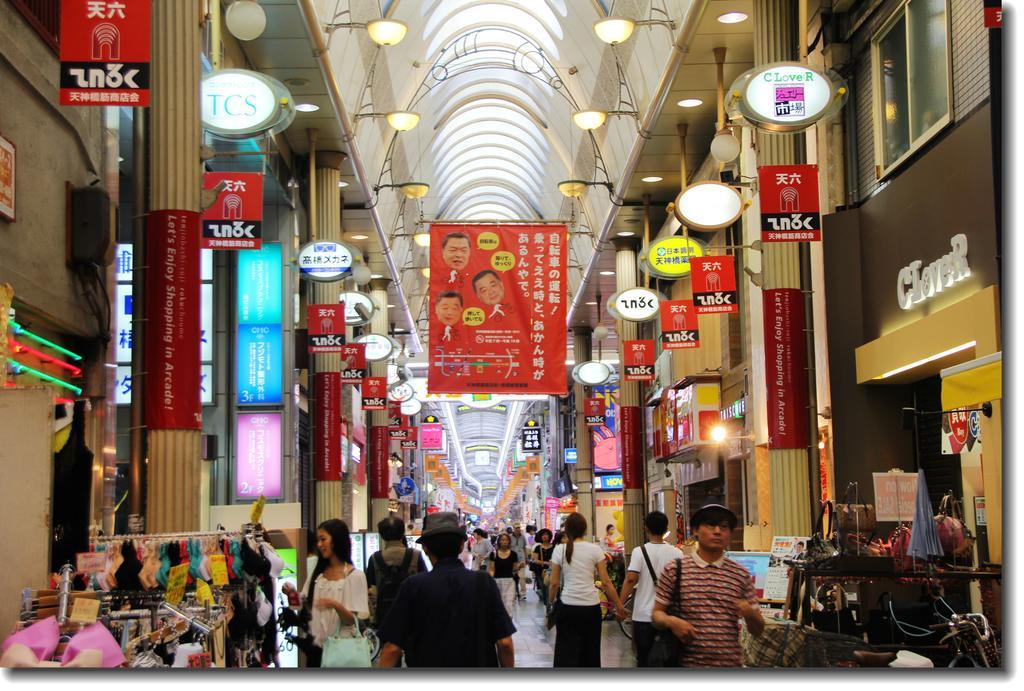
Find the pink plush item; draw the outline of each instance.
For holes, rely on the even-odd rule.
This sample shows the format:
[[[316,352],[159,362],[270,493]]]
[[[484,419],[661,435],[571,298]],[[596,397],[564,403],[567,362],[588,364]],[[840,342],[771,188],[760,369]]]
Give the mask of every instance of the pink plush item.
[[[55,615],[39,621],[24,629],[8,637],[2,644],[2,650],[6,652],[13,644],[20,644],[31,650],[38,660],[47,660],[53,656],[59,643],[60,629]]]
[[[71,638],[66,648],[61,661],[62,666],[67,666],[81,652],[88,650],[98,650],[102,656],[102,668],[113,668],[118,667],[125,662],[125,658],[121,650],[120,645],[103,625],[97,622],[84,628]]]

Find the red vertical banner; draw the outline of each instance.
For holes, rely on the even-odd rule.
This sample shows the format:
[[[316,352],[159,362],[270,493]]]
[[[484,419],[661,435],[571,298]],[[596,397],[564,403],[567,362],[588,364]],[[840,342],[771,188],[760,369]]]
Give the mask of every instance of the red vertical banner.
[[[659,304],[661,323],[661,336],[662,348],[666,350],[695,348],[699,347],[699,319],[692,300],[674,300],[672,301],[663,301]]]
[[[655,344],[653,340],[628,340],[623,342],[623,363],[625,381],[654,381],[655,377],[654,369],[655,357]]]
[[[200,290],[199,213],[190,211],[158,210],[149,212],[147,226],[146,258],[148,266],[146,288],[147,322],[144,359],[146,372],[145,401],[145,416],[148,429],[201,429],[200,379],[196,374],[200,369]]]
[[[370,493],[371,499],[388,499],[390,468],[388,463],[389,457],[389,445],[388,428],[384,426],[373,426],[370,431],[369,470],[371,480]]]
[[[205,172],[203,178],[204,190],[212,190],[220,184],[222,188],[215,202],[202,213],[202,248],[220,250],[260,249],[262,245],[263,189],[263,174],[257,173]]]
[[[739,312],[734,258],[730,256],[710,256],[698,258],[691,258],[693,303],[697,314],[734,313]]]
[[[435,224],[431,226],[428,389],[433,393],[542,394],[566,395],[567,391],[566,353],[566,286],[568,239],[565,225],[513,225]]]
[[[764,166],[758,168],[760,210],[762,228],[761,237],[762,242],[821,241],[821,224],[818,191],[818,166],[811,164],[798,165]]]
[[[149,106],[151,42],[151,0],[61,0],[60,5],[60,105],[112,105]]]
[[[333,481],[341,479],[341,381],[340,374],[336,372],[321,372],[314,375],[314,388],[316,399],[316,427],[314,472],[316,481]]]
[[[341,355],[342,363],[341,382],[347,384],[361,384],[363,380],[367,375],[367,364],[365,352],[365,343],[355,343],[342,346]]]
[[[596,398],[588,398],[584,400],[584,413],[586,425],[591,426],[600,426],[605,424],[605,417],[606,405],[604,399],[595,397]]]
[[[623,483],[624,489],[641,489],[643,485],[643,463],[641,411],[640,406],[619,406],[619,443]]]
[[[327,353],[341,353],[345,344],[345,330],[344,304],[307,304],[308,352],[312,354]]]
[[[363,410],[385,410],[386,406],[387,388],[387,381],[386,377],[368,377],[363,379],[361,384],[362,406]]]
[[[808,388],[803,295],[798,288],[763,290],[769,443],[769,448],[805,448],[808,442]]]

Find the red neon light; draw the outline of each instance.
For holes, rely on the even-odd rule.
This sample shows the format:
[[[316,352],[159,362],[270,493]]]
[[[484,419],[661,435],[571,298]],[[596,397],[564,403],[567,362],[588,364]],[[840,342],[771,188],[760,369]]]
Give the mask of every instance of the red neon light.
[[[8,336],[8,341],[15,353],[28,353],[49,364],[54,364],[71,372],[73,376],[82,376],[82,370],[75,366],[55,358],[47,354],[23,344]]]

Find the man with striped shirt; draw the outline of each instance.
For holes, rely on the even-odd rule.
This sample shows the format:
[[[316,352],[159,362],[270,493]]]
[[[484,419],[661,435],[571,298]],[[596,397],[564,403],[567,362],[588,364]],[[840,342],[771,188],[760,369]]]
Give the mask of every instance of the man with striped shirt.
[[[751,576],[747,570],[723,555],[738,521],[734,512],[719,504],[711,503],[703,506],[691,517],[690,526],[697,538],[698,546],[693,554],[667,563],[658,580],[652,622],[657,629],[668,629],[684,644],[680,667],[742,667],[739,619],[743,619],[752,635],[759,636],[766,626],[760,612]],[[679,593],[673,597],[678,564],[681,568]],[[673,601],[679,602],[679,612],[672,611]]]

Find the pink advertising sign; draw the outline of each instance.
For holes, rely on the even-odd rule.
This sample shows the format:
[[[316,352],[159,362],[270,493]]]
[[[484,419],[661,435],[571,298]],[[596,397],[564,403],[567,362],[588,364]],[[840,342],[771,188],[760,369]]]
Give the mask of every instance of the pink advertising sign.
[[[422,450],[440,450],[444,448],[443,439],[443,425],[440,423],[425,423],[420,425],[419,440],[419,448]]]
[[[282,455],[281,432],[281,413],[277,412],[238,413],[236,430],[237,448],[235,474],[236,492],[237,498],[256,498],[261,494],[268,498],[278,498],[282,497],[281,484]]]

